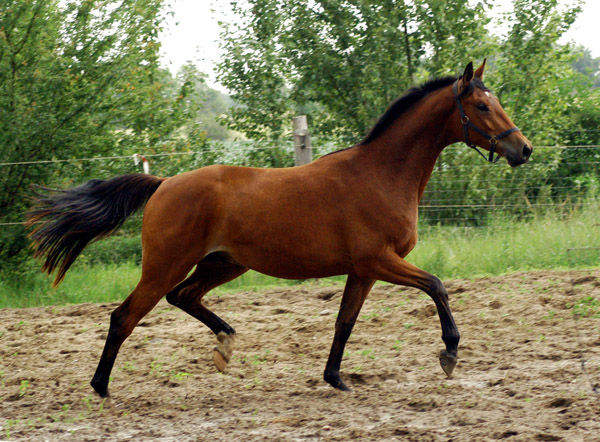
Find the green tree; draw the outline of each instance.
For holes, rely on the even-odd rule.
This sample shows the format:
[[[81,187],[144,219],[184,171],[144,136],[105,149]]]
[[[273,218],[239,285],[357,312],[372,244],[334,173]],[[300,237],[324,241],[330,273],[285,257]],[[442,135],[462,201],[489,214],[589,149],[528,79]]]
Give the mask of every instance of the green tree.
[[[227,112],[234,104],[230,97],[219,91],[208,86],[206,82],[206,74],[199,72],[197,68],[192,64],[188,64],[183,66],[177,74],[176,81],[179,85],[185,85],[186,90],[189,91],[188,95],[186,99],[189,118],[194,119],[196,123],[206,134],[206,138],[217,140],[226,140],[234,138],[235,134],[220,123],[221,116]]]
[[[579,46],[573,49],[575,49],[576,58],[572,64],[573,69],[578,72],[587,76],[593,83],[593,87],[596,88],[600,87],[600,57],[593,58],[590,50],[582,46]]]
[[[7,164],[0,166],[0,222],[18,222],[29,205],[29,183],[52,184],[79,181],[98,169],[97,163],[21,164],[38,160],[64,160],[72,158],[132,153],[138,150],[156,152],[173,149],[177,128],[186,124],[190,117],[185,98],[187,93],[185,80],[179,86],[158,66],[159,34],[163,19],[163,0],[91,0],[60,2],[56,0],[7,0],[0,3],[0,147],[2,162]],[[18,256],[26,249],[23,227],[3,225],[0,231],[0,262]],[[197,139],[201,140],[202,134],[196,130]]]
[[[218,140],[229,140],[235,138],[236,134],[227,128],[225,125],[221,124],[221,120],[223,117],[234,104],[233,100],[227,95],[217,90],[206,86],[204,90],[205,98],[203,105],[198,114],[198,118],[202,127],[206,132],[206,136],[211,139]]]
[[[241,105],[231,110],[229,122],[231,127],[245,133],[252,138],[275,138],[289,131],[289,117],[300,108],[310,111],[311,127],[315,133],[341,137],[350,142],[359,140],[392,101],[411,85],[432,73],[441,75],[455,72],[471,58],[482,58],[490,42],[485,33],[486,18],[483,1],[471,6],[467,0],[419,0],[415,1],[389,0],[378,2],[363,0],[250,0],[246,7],[232,1],[233,12],[238,16],[235,23],[225,26],[222,35],[222,47],[225,53],[224,61],[218,68],[220,82],[232,92],[232,97]]]
[[[499,42],[498,49],[492,58],[493,73],[488,82],[509,113],[529,135],[536,144],[553,144],[565,141],[561,137],[569,123],[569,112],[573,104],[572,95],[587,85],[571,66],[574,59],[573,51],[569,45],[559,45],[558,40],[568,30],[575,20],[581,9],[576,5],[562,10],[558,4],[558,0],[513,0],[513,11],[505,18],[511,26],[507,37]]]

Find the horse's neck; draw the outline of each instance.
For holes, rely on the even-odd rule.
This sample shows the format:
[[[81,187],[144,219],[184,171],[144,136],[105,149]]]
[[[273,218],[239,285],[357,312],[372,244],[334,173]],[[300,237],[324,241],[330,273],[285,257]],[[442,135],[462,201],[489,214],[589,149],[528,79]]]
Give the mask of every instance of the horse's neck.
[[[379,137],[364,148],[365,154],[370,157],[372,162],[378,170],[386,176],[390,186],[405,192],[410,192],[414,189],[417,193],[419,202],[436,163],[441,152],[445,147],[455,141],[447,123],[454,107],[451,97],[447,97],[449,91],[441,91],[425,98],[411,109],[401,116]]]

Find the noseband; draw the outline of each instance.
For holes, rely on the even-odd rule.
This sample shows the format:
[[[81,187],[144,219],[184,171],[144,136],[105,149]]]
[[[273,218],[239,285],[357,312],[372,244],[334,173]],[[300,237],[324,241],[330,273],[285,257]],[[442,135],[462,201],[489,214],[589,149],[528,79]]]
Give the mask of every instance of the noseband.
[[[471,122],[468,116],[465,114],[458,91],[458,79],[453,86],[453,93],[456,101],[460,116],[460,121],[462,125],[465,143],[468,146],[476,150],[483,158],[492,163],[496,163],[500,158],[499,154],[494,160],[494,155],[498,141],[517,131],[521,131],[518,127],[514,127],[503,132],[497,135],[491,135],[481,129]],[[470,128],[485,138],[490,142],[489,156],[487,157],[479,150],[477,146],[469,141],[469,128]]]

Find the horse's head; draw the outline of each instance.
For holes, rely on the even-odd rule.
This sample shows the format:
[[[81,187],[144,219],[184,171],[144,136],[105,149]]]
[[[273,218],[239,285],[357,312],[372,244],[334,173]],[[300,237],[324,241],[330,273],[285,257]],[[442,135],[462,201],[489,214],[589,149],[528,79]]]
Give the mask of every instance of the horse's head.
[[[457,119],[462,127],[456,126],[457,136],[468,145],[478,150],[477,146],[489,151],[488,161],[493,161],[494,153],[505,157],[510,166],[514,167],[527,162],[533,151],[531,142],[523,135],[503,109],[497,98],[483,83],[483,75],[485,67],[485,59],[481,66],[474,72],[472,63],[468,64],[463,74],[453,86],[453,91],[457,105]]]

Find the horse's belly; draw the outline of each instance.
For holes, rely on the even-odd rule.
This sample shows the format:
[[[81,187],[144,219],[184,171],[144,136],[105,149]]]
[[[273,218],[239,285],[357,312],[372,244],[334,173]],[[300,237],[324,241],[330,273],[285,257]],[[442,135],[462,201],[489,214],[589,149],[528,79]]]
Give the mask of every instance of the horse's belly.
[[[288,279],[300,279],[319,278],[345,274],[352,272],[352,267],[342,263],[319,263],[300,261],[293,259],[276,257],[276,259],[270,259],[258,261],[249,265],[249,268],[258,272],[274,277]]]
[[[295,241],[288,236],[287,241],[252,241],[227,247],[227,251],[236,262],[253,270],[275,277],[290,279],[298,279],[317,278],[350,273],[352,269],[351,260],[347,253],[336,242],[326,241],[320,242],[316,239],[305,241]]]

